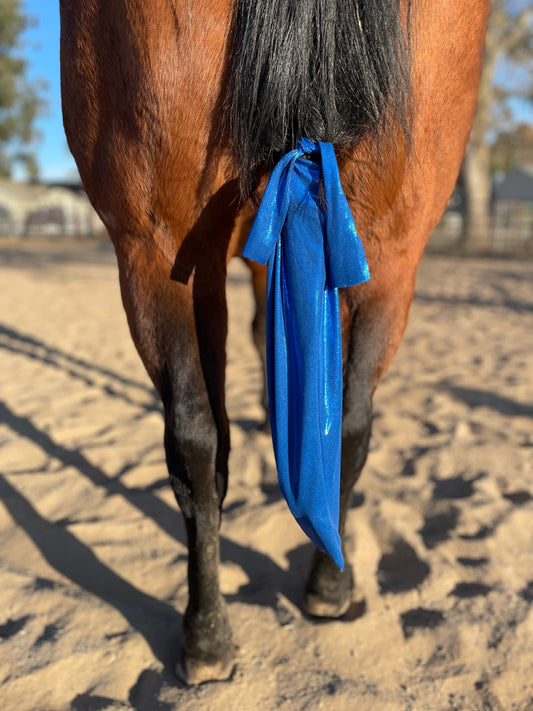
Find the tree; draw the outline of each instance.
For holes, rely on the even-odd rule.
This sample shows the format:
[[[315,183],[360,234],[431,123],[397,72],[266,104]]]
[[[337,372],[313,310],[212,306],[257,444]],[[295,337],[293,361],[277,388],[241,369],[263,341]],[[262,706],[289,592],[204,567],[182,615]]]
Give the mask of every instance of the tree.
[[[23,11],[20,0],[0,0],[0,176],[8,177],[15,162],[24,162],[29,178],[35,178],[37,174],[37,165],[31,149],[31,143],[37,136],[34,126],[35,119],[44,105],[40,95],[41,85],[29,82],[26,75],[28,63],[19,54],[21,47],[20,36],[30,25],[31,21]]]
[[[462,169],[462,175],[465,197],[465,208],[461,246],[488,247],[490,242],[490,208],[492,185],[490,132],[499,133],[498,124],[509,132],[510,111],[509,106],[510,97],[517,96],[529,101],[533,100],[533,74],[527,71],[533,61],[533,0],[493,0],[489,18],[476,115]],[[520,75],[519,81],[513,80],[513,75],[516,71]]]
[[[503,130],[499,132],[494,143],[491,144],[491,173],[506,173],[512,168],[521,163],[533,165],[533,125],[521,123],[509,130]]]

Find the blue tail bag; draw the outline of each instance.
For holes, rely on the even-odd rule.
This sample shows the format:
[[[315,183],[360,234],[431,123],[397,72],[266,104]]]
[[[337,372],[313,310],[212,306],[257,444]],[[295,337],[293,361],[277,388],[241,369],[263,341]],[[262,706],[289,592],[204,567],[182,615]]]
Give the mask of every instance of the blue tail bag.
[[[342,404],[342,348],[338,288],[362,283],[370,278],[363,247],[357,233],[349,207],[341,186],[334,148],[331,143],[315,142],[302,138],[295,149],[283,156],[272,172],[243,253],[245,257],[268,265],[267,300],[267,373],[272,437],[281,489],[297,522],[318,548],[329,555],[341,570],[344,566],[339,533],[339,505]]]

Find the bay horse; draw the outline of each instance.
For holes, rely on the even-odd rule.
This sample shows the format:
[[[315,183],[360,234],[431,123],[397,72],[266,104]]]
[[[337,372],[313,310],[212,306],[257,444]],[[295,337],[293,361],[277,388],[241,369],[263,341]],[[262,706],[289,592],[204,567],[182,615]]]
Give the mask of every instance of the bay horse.
[[[234,667],[234,645],[218,578],[220,512],[228,480],[229,427],[224,401],[227,316],[225,286],[228,261],[241,253],[262,190],[273,164],[302,137],[334,143],[343,187],[365,248],[371,279],[363,285],[340,290],[343,355],[343,413],[339,528],[342,538],[349,496],[367,456],[371,425],[372,397],[401,340],[413,294],[417,267],[427,240],[445,208],[459,171],[475,108],[490,0],[359,0],[60,0],[62,102],[66,135],[89,198],[105,224],[116,251],[122,297],[132,337],[164,406],[164,443],[170,480],[186,523],[189,553],[188,566],[189,600],[183,622],[183,649],[178,670],[188,684],[229,677]],[[316,550],[306,586],[305,606],[312,615],[336,618],[345,613],[354,585],[349,564],[341,572],[328,556]],[[251,263],[257,306],[253,335],[263,351],[265,269]]]

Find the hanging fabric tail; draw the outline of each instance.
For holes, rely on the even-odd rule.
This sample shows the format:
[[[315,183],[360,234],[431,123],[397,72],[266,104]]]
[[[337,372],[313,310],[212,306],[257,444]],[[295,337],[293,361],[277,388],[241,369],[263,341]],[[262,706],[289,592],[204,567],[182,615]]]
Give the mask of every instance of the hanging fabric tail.
[[[330,555],[339,568],[344,569],[339,532],[339,502],[342,401],[342,351],[338,288],[362,283],[370,278],[362,244],[357,234],[350,210],[341,187],[334,148],[331,143],[313,142],[304,138],[298,142],[297,148],[284,156],[273,170],[243,253],[245,257],[268,265],[267,308],[267,370],[272,437],[281,489],[297,522],[319,549]]]

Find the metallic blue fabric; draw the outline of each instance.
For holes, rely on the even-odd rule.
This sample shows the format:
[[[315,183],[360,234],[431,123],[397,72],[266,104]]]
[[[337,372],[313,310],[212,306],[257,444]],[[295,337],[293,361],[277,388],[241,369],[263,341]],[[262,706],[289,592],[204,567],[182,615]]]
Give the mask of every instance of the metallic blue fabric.
[[[370,278],[362,244],[357,234],[350,210],[341,187],[335,153],[331,143],[312,142],[304,138],[299,141],[297,149],[283,156],[272,172],[243,253],[245,257],[268,264],[267,308],[267,370],[272,436],[281,489],[297,522],[319,549],[329,554],[339,568],[343,570],[343,560],[338,530],[342,403],[342,351],[338,288],[361,283]]]

